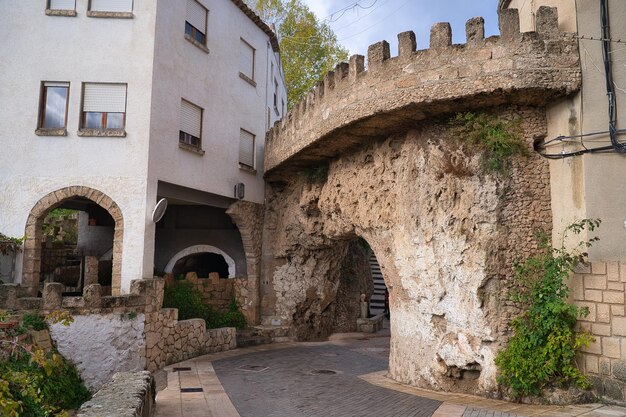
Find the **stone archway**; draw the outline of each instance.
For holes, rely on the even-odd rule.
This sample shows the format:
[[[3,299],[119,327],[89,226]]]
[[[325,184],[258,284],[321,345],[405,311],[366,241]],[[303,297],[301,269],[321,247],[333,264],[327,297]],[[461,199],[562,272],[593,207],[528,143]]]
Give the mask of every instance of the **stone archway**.
[[[234,278],[236,275],[236,265],[234,259],[225,252],[218,248],[210,245],[195,245],[186,248],[178,252],[170,259],[163,272],[171,273],[177,261],[187,256],[202,253],[213,253],[221,255],[227,263],[228,267],[229,278]]]
[[[32,208],[27,220],[25,232],[26,238],[24,245],[24,257],[22,279],[22,285],[30,296],[36,296],[38,291],[41,267],[41,256],[42,228],[44,219],[49,212],[69,200],[76,197],[82,197],[92,201],[107,211],[115,222],[112,255],[112,295],[120,295],[121,287],[121,276],[123,229],[124,228],[122,211],[112,199],[100,191],[86,186],[70,186],[53,191],[42,198]]]

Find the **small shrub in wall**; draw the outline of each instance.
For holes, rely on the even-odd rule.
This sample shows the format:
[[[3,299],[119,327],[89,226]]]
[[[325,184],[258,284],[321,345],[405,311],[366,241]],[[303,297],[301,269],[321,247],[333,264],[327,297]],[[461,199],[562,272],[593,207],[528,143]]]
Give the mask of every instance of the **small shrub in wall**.
[[[491,173],[507,174],[511,158],[517,156],[527,156],[529,152],[523,140],[523,131],[521,127],[521,117],[513,120],[507,120],[485,113],[476,113],[468,112],[458,114],[451,121],[456,133],[464,140],[478,147],[482,152],[481,164],[484,172]]]
[[[231,300],[227,313],[221,313],[203,302],[201,292],[195,289],[192,283],[185,281],[175,281],[170,285],[166,286],[164,294],[163,308],[174,308],[178,309],[178,316],[179,320],[185,320],[195,318],[201,318],[205,320],[207,328],[234,327],[241,329],[246,326],[245,318],[235,300]]]
[[[55,323],[69,324],[73,319],[67,313],[57,312],[43,318],[36,313],[26,314],[20,319],[2,311],[0,315],[4,323],[14,323],[0,332],[0,415],[5,416],[18,417],[23,416],[42,417],[55,416],[62,417],[68,415],[67,410],[78,408],[83,402],[89,399],[90,393],[84,385],[75,367],[54,350],[46,352],[31,342],[28,332],[47,329],[46,320]]]
[[[543,389],[549,387],[569,388],[567,387],[589,388],[589,382],[577,367],[575,359],[576,355],[581,348],[586,346],[593,340],[587,333],[575,333],[574,328],[579,317],[585,317],[588,313],[587,308],[579,308],[566,302],[569,292],[567,280],[577,265],[585,260],[586,251],[598,238],[593,238],[579,242],[573,250],[566,250],[564,242],[570,232],[578,235],[585,229],[593,232],[599,225],[601,221],[586,219],[567,227],[563,235],[563,240],[560,248],[552,248],[546,235],[540,238],[540,253],[527,259],[516,267],[515,281],[518,289],[511,293],[511,298],[525,306],[525,311],[510,324],[515,332],[506,348],[498,353],[495,362],[500,372],[498,380],[509,392],[513,398],[541,395]]]

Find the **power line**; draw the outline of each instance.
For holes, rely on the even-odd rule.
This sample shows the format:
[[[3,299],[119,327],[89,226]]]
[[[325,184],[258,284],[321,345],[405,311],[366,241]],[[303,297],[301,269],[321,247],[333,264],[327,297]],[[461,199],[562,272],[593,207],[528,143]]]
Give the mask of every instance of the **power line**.
[[[408,0],[403,3],[397,8],[395,10],[372,25],[359,32],[353,34],[349,36],[339,39],[340,42],[351,38],[359,35],[366,32],[372,28],[376,26],[396,13],[410,2],[410,0]]]

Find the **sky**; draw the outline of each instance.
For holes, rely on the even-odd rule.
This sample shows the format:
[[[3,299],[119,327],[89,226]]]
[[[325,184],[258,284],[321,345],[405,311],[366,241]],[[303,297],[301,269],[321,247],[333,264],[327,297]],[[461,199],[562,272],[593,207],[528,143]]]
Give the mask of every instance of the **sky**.
[[[303,0],[319,19],[329,23],[341,44],[353,54],[366,55],[368,46],[382,40],[389,42],[392,56],[397,55],[397,34],[411,29],[416,33],[418,49],[428,49],[430,28],[436,22],[449,22],[452,26],[453,43],[465,43],[465,22],[472,17],[482,16],[485,20],[485,36],[498,35],[497,12],[497,0],[329,0]]]

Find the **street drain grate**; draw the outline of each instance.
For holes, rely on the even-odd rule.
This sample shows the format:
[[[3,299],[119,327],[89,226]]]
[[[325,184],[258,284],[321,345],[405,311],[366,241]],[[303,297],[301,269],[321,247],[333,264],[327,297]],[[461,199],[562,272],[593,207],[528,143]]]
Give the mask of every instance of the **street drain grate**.
[[[261,372],[269,368],[267,366],[257,365],[243,365],[235,369],[251,372]]]
[[[175,367],[174,369],[173,367],[173,372],[190,371],[191,371],[191,367]]]
[[[180,389],[181,393],[190,393],[199,392],[203,392],[203,388],[182,388]]]
[[[337,374],[337,371],[325,369],[321,369],[319,370],[315,370],[311,371],[311,374],[331,375]]]

